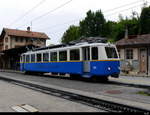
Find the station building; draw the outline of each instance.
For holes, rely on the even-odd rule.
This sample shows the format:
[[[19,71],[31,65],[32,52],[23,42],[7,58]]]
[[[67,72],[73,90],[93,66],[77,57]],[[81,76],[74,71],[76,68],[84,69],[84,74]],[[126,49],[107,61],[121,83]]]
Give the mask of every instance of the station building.
[[[116,45],[118,49],[120,57],[122,61],[121,62],[121,66],[122,72],[132,75],[144,75],[149,76],[150,74],[150,34],[146,34],[144,35],[135,35],[127,36],[124,38],[116,42]]]
[[[13,29],[3,28],[2,32],[0,36],[0,69],[19,69],[19,64],[17,63],[21,60],[19,59],[21,54],[29,50],[31,50],[35,48],[44,47],[46,46],[46,40],[50,38],[44,33],[38,32],[33,32],[29,29],[31,28],[29,26],[26,31],[24,30]]]

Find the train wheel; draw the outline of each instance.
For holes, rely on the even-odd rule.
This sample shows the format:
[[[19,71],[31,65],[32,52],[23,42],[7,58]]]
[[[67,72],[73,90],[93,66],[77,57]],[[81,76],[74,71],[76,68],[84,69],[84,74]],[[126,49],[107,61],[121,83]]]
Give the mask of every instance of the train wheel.
[[[43,74],[45,73],[41,72],[36,73],[40,76],[45,75]]]
[[[89,79],[93,82],[97,82],[98,80],[96,76],[93,76]]]
[[[101,77],[99,76],[93,76],[91,79],[92,82],[107,82],[108,81],[108,77],[106,76]]]
[[[100,81],[104,82],[108,82],[108,77],[106,76],[101,78],[100,77]]]

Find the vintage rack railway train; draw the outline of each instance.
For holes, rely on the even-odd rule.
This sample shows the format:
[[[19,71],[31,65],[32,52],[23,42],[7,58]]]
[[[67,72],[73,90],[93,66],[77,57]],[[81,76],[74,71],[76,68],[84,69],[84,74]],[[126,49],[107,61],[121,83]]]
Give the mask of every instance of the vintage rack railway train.
[[[21,55],[20,63],[20,67],[21,71],[23,71],[27,73],[32,72],[43,73],[68,74],[72,77],[80,76],[81,77],[88,78],[92,78],[96,77],[102,79],[108,80],[108,76],[115,77],[119,77],[120,71],[120,61],[116,46],[112,44],[108,43],[80,43],[73,45],[69,45],[58,47],[54,47],[46,49],[41,50],[29,51]]]

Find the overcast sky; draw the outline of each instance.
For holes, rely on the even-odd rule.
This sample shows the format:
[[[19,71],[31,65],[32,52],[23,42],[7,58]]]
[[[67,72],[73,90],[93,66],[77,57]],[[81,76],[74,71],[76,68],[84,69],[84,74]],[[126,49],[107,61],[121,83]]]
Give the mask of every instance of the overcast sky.
[[[140,15],[141,9],[142,5],[143,7],[144,0],[0,0],[0,31],[4,27],[15,29],[17,29],[26,30],[27,26],[31,26],[32,24],[32,31],[43,32],[47,34],[51,39],[52,40],[47,41],[47,45],[52,44],[59,44],[61,38],[63,34],[70,25],[78,25],[80,20],[84,19],[88,10],[96,11],[101,9],[105,16],[106,20],[110,20],[117,21],[118,19],[118,15],[121,14],[125,17],[127,16],[131,16],[132,12],[135,11],[139,13]],[[150,4],[150,0],[147,0],[148,4],[149,6]]]

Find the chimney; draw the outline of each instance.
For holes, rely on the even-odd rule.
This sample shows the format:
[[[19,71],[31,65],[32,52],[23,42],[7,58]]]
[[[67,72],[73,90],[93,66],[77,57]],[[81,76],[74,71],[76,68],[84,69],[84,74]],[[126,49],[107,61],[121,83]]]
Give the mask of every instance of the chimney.
[[[128,29],[126,27],[125,34],[125,39],[128,39]]]
[[[27,27],[27,31],[30,32],[30,27]]]

